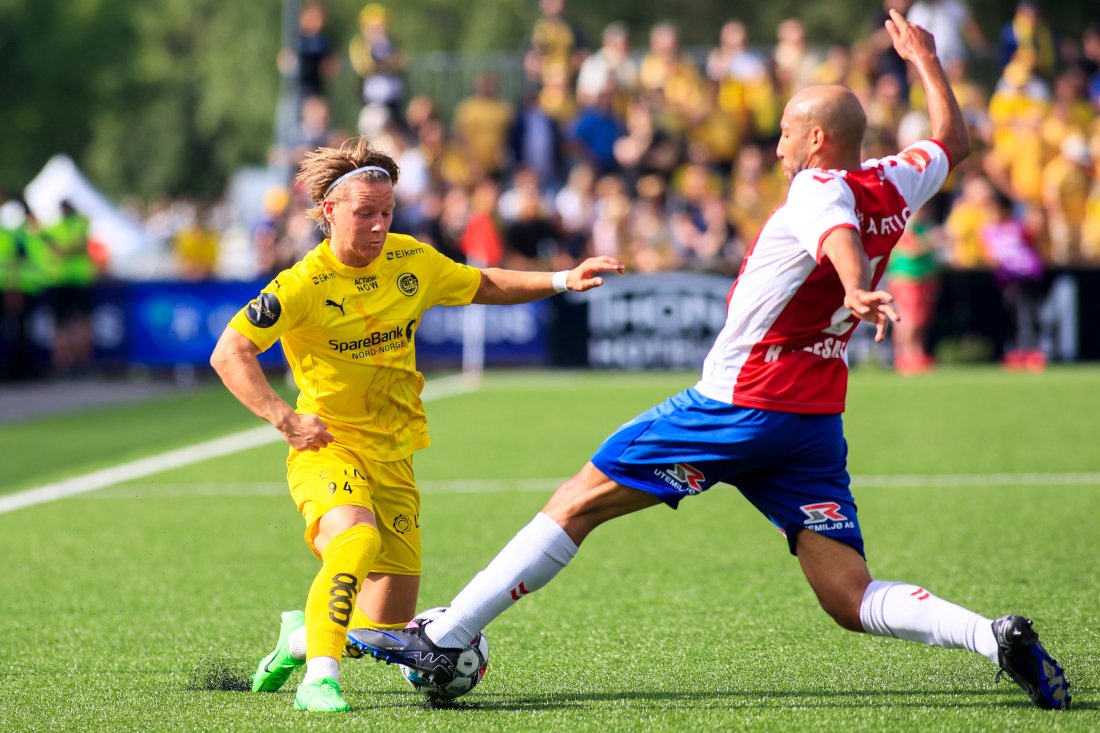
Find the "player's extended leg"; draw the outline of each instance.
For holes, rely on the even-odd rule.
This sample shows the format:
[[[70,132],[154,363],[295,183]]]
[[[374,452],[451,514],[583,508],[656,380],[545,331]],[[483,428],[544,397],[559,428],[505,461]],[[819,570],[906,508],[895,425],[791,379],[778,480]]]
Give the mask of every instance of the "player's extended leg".
[[[938,647],[967,649],[985,656],[1007,673],[1022,687],[1036,705],[1046,708],[1065,708],[1069,706],[1068,684],[1061,669],[1040,644],[1029,620],[1016,616],[1006,616],[995,621],[937,597],[923,588],[906,583],[872,580],[863,557],[852,547],[809,530],[802,530],[796,538],[796,550],[800,564],[823,609],[842,627],[854,631],[920,642]]]
[[[360,587],[379,550],[380,538],[373,513],[363,506],[345,505],[335,507],[322,515],[314,545],[322,556],[322,566],[309,591],[305,609],[307,649],[307,665],[305,678],[298,688],[295,703],[297,709],[318,712],[337,712],[349,710],[339,690],[339,659],[343,652],[347,632]]]
[[[797,534],[796,545],[797,557],[804,573],[822,608],[843,628],[858,632],[864,631],[860,616],[860,608],[865,591],[872,580],[863,557],[852,547],[842,542],[825,537],[811,530],[803,530]]]
[[[356,598],[349,628],[403,629],[415,614],[420,583],[421,569],[420,499],[410,459],[388,463],[377,462],[369,464],[373,483],[372,501],[376,524],[381,540],[381,546]],[[304,664],[306,652],[305,627],[301,626],[290,634],[287,648],[294,664]],[[362,652],[347,644],[344,649],[345,656],[358,658]]]
[[[650,494],[624,486],[610,479],[590,462],[587,462],[580,472],[563,484],[551,497],[541,513],[553,519],[575,545],[579,546],[591,531],[606,521],[662,503],[660,499]]]
[[[417,575],[401,575],[389,573],[370,572],[361,590],[351,628],[359,628],[357,621],[366,619],[380,627],[403,627],[415,614],[421,578]]]
[[[431,676],[447,675],[451,659],[486,625],[526,595],[544,586],[564,568],[576,553],[579,544],[597,526],[611,519],[660,503],[659,499],[644,492],[623,486],[610,479],[590,462],[579,473],[560,487],[541,512],[508,543],[498,554],[452,601],[447,612],[432,622],[411,630],[389,632],[353,629],[348,636],[348,643],[384,662],[405,664]]]
[[[357,597],[348,628],[403,629],[414,615],[419,587],[419,576],[369,573]],[[253,691],[276,691],[281,688],[294,670],[305,663],[307,646],[304,613],[299,610],[282,612],[279,639],[275,650],[262,659],[253,680]],[[344,656],[360,658],[362,653],[350,645],[345,645]]]
[[[420,515],[420,498],[410,458],[393,462],[373,462],[370,470],[377,483],[372,498],[379,532],[381,536],[381,548],[360,592],[349,628],[402,629],[415,615],[422,571],[422,557]],[[352,645],[346,645],[345,654],[352,657],[360,655]]]

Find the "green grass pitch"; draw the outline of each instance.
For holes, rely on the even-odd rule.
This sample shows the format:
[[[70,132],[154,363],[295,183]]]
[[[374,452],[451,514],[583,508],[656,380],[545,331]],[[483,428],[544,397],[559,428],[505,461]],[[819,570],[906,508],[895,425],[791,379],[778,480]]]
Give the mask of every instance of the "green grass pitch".
[[[490,625],[491,663],[482,685],[450,709],[426,709],[394,668],[364,660],[344,662],[342,676],[351,714],[312,717],[292,710],[295,675],[282,693],[262,695],[236,691],[275,640],[279,611],[301,606],[317,563],[301,540],[301,522],[283,485],[284,446],[272,444],[72,497],[0,514],[0,731],[61,730],[711,731],[864,730],[977,731],[1100,730],[1100,531],[1100,368],[1057,368],[1038,375],[967,369],[911,379],[862,370],[852,375],[846,424],[853,484],[874,576],[913,582],[989,616],[1020,612],[1033,617],[1044,642],[1068,670],[1075,710],[1056,714],[1033,708],[1015,685],[977,655],[843,632],[820,611],[780,535],[731,487],[683,502],[679,511],[653,508],[598,529],[559,578]],[[420,608],[443,605],[542,505],[557,483],[577,469],[605,435],[633,415],[694,381],[695,374],[489,373],[480,389],[427,403],[435,445],[415,459],[422,487],[425,571]],[[259,423],[213,384],[183,396],[0,427],[1,496],[248,428]]]

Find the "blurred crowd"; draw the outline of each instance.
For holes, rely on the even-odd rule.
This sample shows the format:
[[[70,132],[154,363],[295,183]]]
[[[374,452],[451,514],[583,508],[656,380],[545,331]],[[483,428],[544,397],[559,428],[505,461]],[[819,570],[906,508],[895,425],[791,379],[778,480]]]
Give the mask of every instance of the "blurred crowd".
[[[645,46],[631,47],[640,30],[612,22],[593,46],[569,16],[564,0],[541,0],[523,56],[524,92],[519,99],[502,98],[493,74],[478,75],[470,94],[450,110],[440,110],[430,97],[407,95],[403,74],[406,58],[388,29],[389,9],[373,3],[364,7],[346,55],[362,82],[362,109],[356,131],[332,127],[326,85],[340,62],[336,42],[328,40],[323,5],[307,4],[302,11],[302,40],[295,59],[282,65],[297,76],[302,92],[296,139],[275,154],[292,165],[303,152],[359,132],[395,156],[402,170],[394,228],[426,240],[456,258],[515,267],[559,268],[589,253],[617,255],[634,271],[685,269],[733,274],[768,213],[783,200],[786,186],[773,155],[785,99],[808,83],[842,83],[857,92],[869,114],[866,157],[884,156],[929,133],[922,95],[883,30],[872,30],[848,46],[816,47],[796,17],[780,22],[775,38],[750,39],[744,24],[733,18],[719,29],[715,47],[683,49],[676,24],[664,21],[649,28]],[[931,30],[971,129],[975,153],[956,170],[942,195],[922,214],[918,247],[930,250],[937,265],[997,268],[1003,256],[986,231],[1005,216],[1021,223],[1021,234],[1043,264],[1100,264],[1100,187],[1096,186],[1095,160],[1100,154],[1100,25],[1081,29],[1077,36],[1055,35],[1035,1],[1023,0],[996,39],[986,39],[962,0],[888,0],[872,28],[880,29],[891,6]],[[261,272],[273,272],[298,258],[317,238],[299,215],[308,204],[298,190],[270,190],[252,240]],[[975,61],[996,62],[998,80],[987,89],[967,71]]]
[[[1032,320],[1046,267],[1100,265],[1100,120],[1100,23],[1055,33],[1035,0],[1022,0],[996,37],[986,37],[963,0],[885,0],[881,13],[850,45],[821,46],[808,37],[799,18],[784,19],[772,38],[750,38],[745,25],[734,17],[719,28],[713,46],[684,48],[674,21],[643,29],[612,22],[593,44],[571,18],[565,0],[542,0],[522,53],[523,92],[515,99],[500,94],[500,78],[483,72],[453,110],[407,89],[407,55],[390,30],[390,13],[401,10],[372,2],[362,8],[352,37],[329,27],[323,3],[305,0],[296,47],[282,50],[277,65],[295,91],[296,122],[270,155],[273,166],[292,170],[307,151],[361,134],[395,157],[401,170],[393,230],[413,235],[460,261],[517,268],[562,269],[590,254],[617,255],[632,272],[691,270],[734,275],[762,224],[785,197],[786,185],[774,154],[784,102],[806,84],[841,83],[856,92],[869,114],[865,158],[885,156],[930,133],[922,91],[895,52],[882,24],[892,8],[930,30],[972,132],[973,154],[954,171],[943,192],[913,218],[888,272],[907,314],[930,312],[936,297],[936,275],[943,267],[993,269],[1018,324]],[[168,242],[181,277],[200,279],[218,275],[229,215],[223,206],[173,200],[144,213],[148,230]],[[262,211],[243,237],[254,276],[272,275],[295,261],[322,237],[303,214],[310,204],[300,189],[279,185],[264,193]],[[355,128],[334,126],[330,111],[335,77],[346,62],[360,79],[361,110]],[[898,368],[920,370],[930,361],[922,348],[927,318],[914,317],[895,335]],[[1023,362],[1038,349],[1021,324],[1012,351]],[[973,70],[979,66],[996,71],[984,85]]]

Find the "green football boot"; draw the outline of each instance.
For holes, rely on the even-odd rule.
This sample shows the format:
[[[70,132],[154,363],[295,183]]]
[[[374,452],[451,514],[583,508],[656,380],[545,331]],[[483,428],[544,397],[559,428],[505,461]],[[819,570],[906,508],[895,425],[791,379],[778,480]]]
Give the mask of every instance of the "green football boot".
[[[300,610],[282,612],[280,632],[276,648],[261,660],[252,678],[252,692],[274,692],[282,687],[293,671],[304,664],[306,660],[293,657],[290,652],[289,643],[291,634],[305,625],[304,612]]]
[[[350,710],[349,706],[341,695],[338,682],[331,678],[322,678],[310,683],[303,683],[298,687],[294,705],[295,709],[310,712],[344,712]]]

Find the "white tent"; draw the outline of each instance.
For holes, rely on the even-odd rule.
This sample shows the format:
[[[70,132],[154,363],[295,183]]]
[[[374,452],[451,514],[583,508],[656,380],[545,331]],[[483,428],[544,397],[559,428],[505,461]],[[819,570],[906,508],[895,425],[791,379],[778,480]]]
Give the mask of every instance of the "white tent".
[[[155,246],[141,224],[127,217],[88,181],[73,161],[67,155],[57,155],[51,158],[35,178],[29,183],[24,192],[26,202],[37,218],[45,224],[55,223],[60,217],[60,204],[67,199],[74,208],[89,219],[92,236],[104,243],[109,253],[112,272],[123,276],[130,274],[128,264],[137,262]]]

